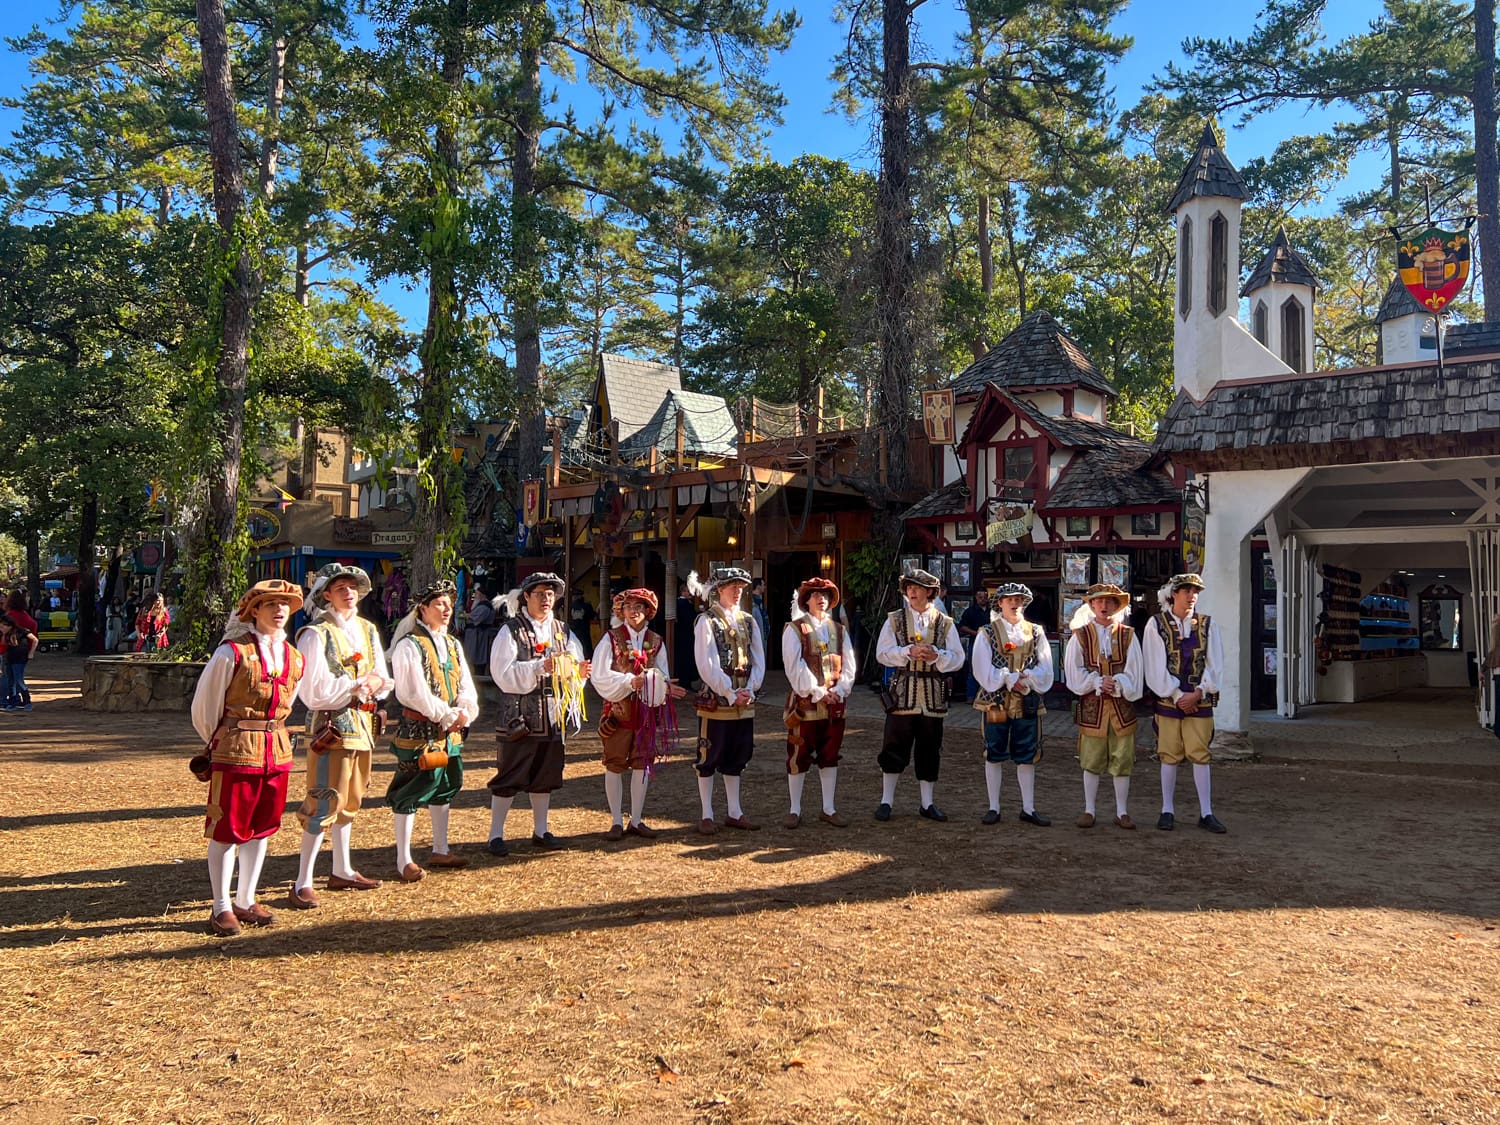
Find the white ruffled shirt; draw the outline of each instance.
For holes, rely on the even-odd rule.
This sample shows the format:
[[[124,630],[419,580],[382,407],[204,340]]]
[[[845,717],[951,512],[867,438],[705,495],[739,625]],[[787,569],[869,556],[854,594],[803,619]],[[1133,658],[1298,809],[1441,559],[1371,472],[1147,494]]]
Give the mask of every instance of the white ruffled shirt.
[[[191,707],[191,718],[195,729],[206,744],[211,740],[223,717],[226,695],[235,672],[236,657],[233,646],[226,641],[215,650],[198,680]],[[282,629],[268,635],[255,628],[251,630],[263,667],[273,676],[279,676],[285,668],[285,634]],[[294,688],[288,704],[295,700],[307,680],[305,675]]]
[[[972,667],[975,680],[987,691],[994,693],[1004,690],[1016,690],[1018,684],[1023,683],[1032,691],[1044,693],[1053,687],[1055,676],[1051,647],[1044,632],[1038,625],[1036,641],[1037,664],[1031,668],[1012,672],[1003,665],[995,667],[988,629],[981,629],[974,638],[972,653]],[[1025,643],[1025,619],[1020,619],[1014,624],[998,616],[992,619],[1008,642],[1019,647]]]
[[[297,645],[306,662],[300,697],[309,710],[318,712],[341,711],[350,706],[355,694],[355,679],[330,668],[326,658],[326,643],[318,630],[308,626],[299,634]],[[342,630],[354,651],[365,655],[358,668],[359,677],[374,671],[387,681],[391,680],[388,662],[376,630],[370,629],[370,640],[373,652],[365,653],[366,639],[357,614],[352,613],[346,617],[329,607],[319,623],[330,622]],[[374,697],[383,700],[389,695],[391,688],[387,687]]]
[[[456,705],[450,706],[434,693],[426,675],[424,660],[415,637],[418,632],[435,643],[440,657],[447,655],[446,634],[435,634],[419,621],[411,633],[404,636],[393,647],[390,658],[395,684],[395,696],[402,706],[419,712],[443,729],[451,728],[462,710],[471,724],[477,718],[479,711],[478,693],[461,645],[455,646],[459,682]]]
[[[840,700],[847,700],[855,680],[855,658],[849,630],[844,630],[841,673],[833,688],[824,687],[821,671],[810,668],[805,661],[801,634],[797,626],[798,622],[805,619],[813,623],[815,636],[825,646],[830,643],[832,618],[826,615],[821,621],[809,612],[806,617],[795,619],[784,628],[782,643],[783,664],[792,692],[818,703],[830,694]]]
[[[1065,682],[1070,691],[1079,696],[1099,692],[1102,682],[1101,675],[1084,667],[1082,646],[1075,633],[1069,637],[1064,660]],[[1120,687],[1120,696],[1127,701],[1140,700],[1144,690],[1141,649],[1133,630],[1125,627],[1128,647],[1124,669],[1116,674],[1115,678]],[[1091,619],[1089,626],[1095,629],[1098,636],[1100,656],[1110,655],[1109,625],[1101,625]]]
[[[601,698],[610,702],[620,702],[628,698],[634,691],[632,683],[634,673],[615,671],[614,666],[614,642],[608,630],[598,644],[593,654],[590,681]],[[634,652],[643,651],[645,635],[649,630],[649,624],[644,624],[639,632],[630,629],[628,625],[624,626],[628,637],[630,650]],[[654,665],[665,679],[670,679],[667,660],[665,642],[658,649]]]

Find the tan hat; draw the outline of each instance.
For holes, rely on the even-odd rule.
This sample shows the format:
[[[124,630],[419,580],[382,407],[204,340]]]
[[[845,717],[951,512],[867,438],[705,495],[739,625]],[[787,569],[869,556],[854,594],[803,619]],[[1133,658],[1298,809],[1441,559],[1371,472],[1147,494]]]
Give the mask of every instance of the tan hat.
[[[1096,583],[1087,589],[1084,595],[1084,602],[1090,603],[1097,598],[1111,598],[1115,603],[1112,614],[1127,606],[1130,601],[1130,595],[1114,583]]]
[[[236,606],[235,615],[242,621],[248,622],[257,607],[262,603],[269,600],[284,600],[290,603],[291,612],[296,612],[305,602],[300,588],[296,584],[280,579],[269,579],[257,583],[244,594]]]

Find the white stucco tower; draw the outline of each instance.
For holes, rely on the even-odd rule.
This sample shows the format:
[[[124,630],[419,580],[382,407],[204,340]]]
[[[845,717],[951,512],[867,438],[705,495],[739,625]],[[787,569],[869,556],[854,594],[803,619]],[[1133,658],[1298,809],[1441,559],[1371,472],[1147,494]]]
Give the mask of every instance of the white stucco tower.
[[[1211,126],[1206,126],[1197,149],[1179,181],[1167,209],[1175,217],[1177,232],[1177,283],[1174,298],[1174,370],[1176,387],[1200,402],[1220,380],[1285,373],[1290,370],[1238,323],[1239,248],[1242,202],[1248,194],[1243,180],[1219,147]]]
[[[1436,362],[1438,319],[1422,308],[1396,274],[1392,279],[1375,318],[1380,328],[1380,364],[1393,364],[1423,361]]]
[[[1283,226],[1278,230],[1271,246],[1247,279],[1241,293],[1249,302],[1251,335],[1292,370],[1301,373],[1311,370],[1313,355],[1313,309],[1318,280],[1305,260],[1291,246]]]

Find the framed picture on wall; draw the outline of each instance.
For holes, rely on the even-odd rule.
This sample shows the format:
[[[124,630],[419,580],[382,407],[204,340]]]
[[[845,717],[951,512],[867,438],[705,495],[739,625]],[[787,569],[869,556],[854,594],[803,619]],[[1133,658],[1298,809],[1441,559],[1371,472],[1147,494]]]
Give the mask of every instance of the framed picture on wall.
[[[1066,533],[1069,538],[1086,538],[1092,533],[1092,522],[1090,517],[1084,516],[1067,516],[1066,521]]]
[[[1263,628],[1265,632],[1275,634],[1277,627],[1277,606],[1275,602],[1268,602],[1262,606],[1263,616]]]
[[[1261,586],[1263,592],[1272,593],[1276,592],[1276,583],[1274,567],[1269,557],[1263,559]]]
[[[973,605],[973,598],[966,596],[951,596],[947,603],[949,616],[956,621]]]
[[[1075,586],[1088,586],[1090,582],[1090,566],[1091,556],[1084,554],[1067,554],[1062,557],[1063,567],[1063,582],[1068,585]]]
[[[922,557],[919,555],[903,555],[900,559],[900,570],[902,575],[910,574],[915,571],[922,568]]]
[[[1277,676],[1279,667],[1277,647],[1271,646],[1264,646],[1262,656],[1264,673],[1269,676]]]
[[[1160,513],[1136,513],[1131,516],[1131,532],[1133,536],[1142,537],[1154,537],[1160,535]]]
[[[1083,599],[1079,596],[1069,596],[1062,599],[1060,617],[1058,625],[1060,631],[1066,631],[1074,615],[1083,604]]]
[[[961,561],[954,559],[950,565],[950,577],[949,584],[952,588],[966,590],[972,588],[972,564],[968,561]]]
[[[947,582],[947,557],[942,555],[928,555],[926,559],[925,569],[938,578],[940,582]]]
[[[976,521],[959,521],[956,526],[956,534],[958,539],[966,542],[974,540],[978,538],[978,527]]]
[[[1041,549],[1032,551],[1031,562],[1033,569],[1040,570],[1057,570],[1060,564],[1060,552],[1055,549]]]
[[[1129,590],[1129,556],[1118,554],[1099,555],[1099,581],[1105,583],[1111,583],[1123,589]]]

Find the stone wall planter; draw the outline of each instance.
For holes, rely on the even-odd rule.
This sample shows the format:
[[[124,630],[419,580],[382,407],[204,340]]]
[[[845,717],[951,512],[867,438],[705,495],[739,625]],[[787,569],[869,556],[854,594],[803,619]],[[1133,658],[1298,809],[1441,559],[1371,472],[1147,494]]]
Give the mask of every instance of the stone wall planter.
[[[206,662],[169,662],[150,660],[138,654],[91,656],[85,663],[82,680],[82,706],[86,711],[109,712],[188,711],[197,681]]]

